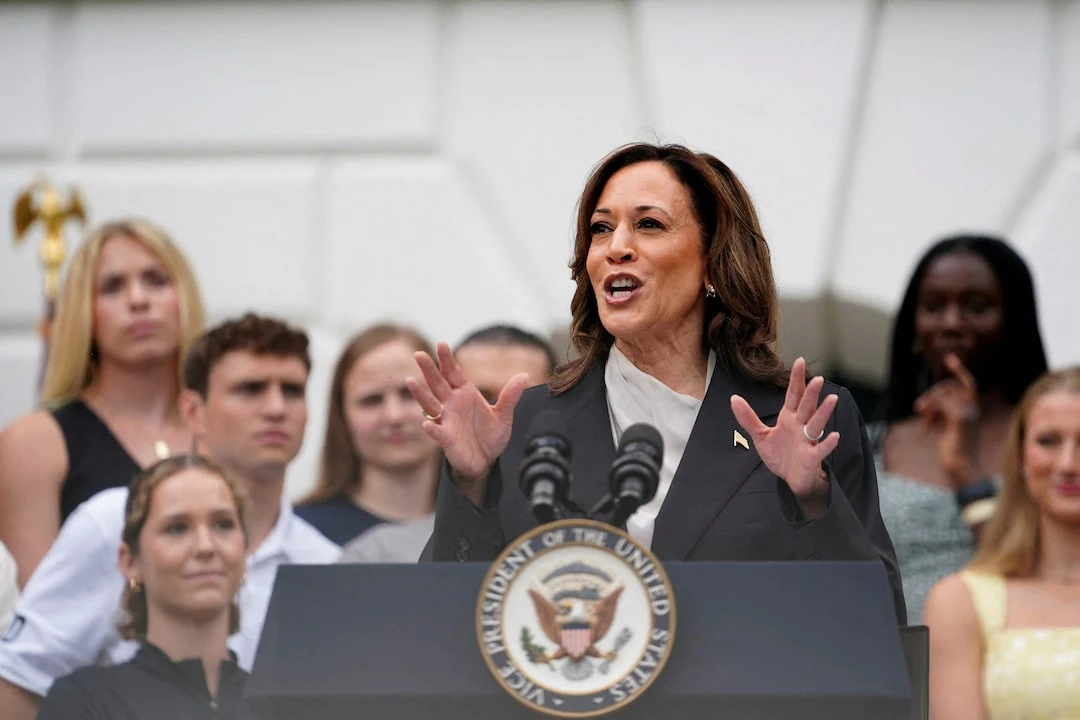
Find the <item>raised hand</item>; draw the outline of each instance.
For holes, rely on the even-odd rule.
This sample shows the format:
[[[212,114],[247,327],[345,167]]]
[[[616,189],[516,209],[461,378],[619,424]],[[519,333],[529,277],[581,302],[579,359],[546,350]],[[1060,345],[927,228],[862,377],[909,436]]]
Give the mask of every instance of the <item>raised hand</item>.
[[[744,398],[732,395],[731,405],[735,418],[752,439],[755,449],[768,469],[787,483],[793,493],[800,501],[809,500],[827,489],[822,468],[824,459],[838,446],[840,435],[835,431],[824,436],[824,429],[839,400],[835,394],[828,395],[819,405],[819,397],[824,381],[822,377],[814,377],[807,385],[805,361],[800,357],[793,363],[784,405],[779,414],[776,425],[771,427],[764,424]]]
[[[502,390],[496,403],[491,406],[474,384],[465,378],[446,343],[439,343],[437,347],[438,365],[426,352],[417,352],[415,356],[423,375],[423,382],[414,378],[407,378],[407,385],[425,413],[424,430],[441,446],[450,465],[455,470],[455,480],[475,503],[483,494],[482,482],[493,464],[509,442],[514,409],[526,386],[529,377],[524,373],[514,376]]]
[[[977,465],[977,439],[979,414],[977,382],[957,356],[950,354],[944,358],[944,366],[953,375],[934,384],[915,401],[913,410],[921,417],[925,429],[940,430],[939,453],[940,463],[953,485],[958,488],[976,481],[980,475]]]

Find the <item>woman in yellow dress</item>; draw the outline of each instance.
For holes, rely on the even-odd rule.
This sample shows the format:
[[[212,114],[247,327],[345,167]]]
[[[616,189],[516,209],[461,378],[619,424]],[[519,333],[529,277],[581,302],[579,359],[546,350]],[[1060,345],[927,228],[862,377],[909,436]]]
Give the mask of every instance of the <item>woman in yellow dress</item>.
[[[969,567],[942,580],[929,594],[924,618],[930,629],[930,701],[933,720],[1042,720],[1080,718],[1080,366],[1045,375],[1028,390],[1018,408],[1009,433],[1003,490],[994,516],[985,529],[978,552]]]

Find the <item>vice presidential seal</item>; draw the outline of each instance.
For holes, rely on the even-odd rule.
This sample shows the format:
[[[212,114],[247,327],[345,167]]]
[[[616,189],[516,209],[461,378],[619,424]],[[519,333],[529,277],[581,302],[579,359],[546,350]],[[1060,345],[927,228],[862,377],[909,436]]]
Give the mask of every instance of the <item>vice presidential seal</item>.
[[[564,717],[591,717],[619,709],[639,697],[661,672],[671,652],[675,630],[675,603],[672,587],[660,563],[648,549],[615,527],[590,520],[570,519],[544,525],[518,538],[500,555],[487,574],[477,604],[477,634],[484,660],[497,681],[512,697],[546,714]]]

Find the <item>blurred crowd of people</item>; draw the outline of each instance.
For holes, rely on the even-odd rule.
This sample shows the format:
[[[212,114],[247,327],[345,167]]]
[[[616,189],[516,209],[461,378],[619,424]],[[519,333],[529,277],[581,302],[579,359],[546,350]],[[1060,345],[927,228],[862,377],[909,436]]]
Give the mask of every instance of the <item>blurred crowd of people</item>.
[[[0,432],[0,706],[14,719],[70,717],[71,708],[125,703],[152,713],[168,697],[176,718],[214,708],[240,714],[242,681],[253,660],[277,568],[284,563],[417,562],[433,534],[445,450],[424,427],[431,422],[406,380],[423,376],[416,353],[437,354],[431,341],[409,326],[386,323],[363,329],[344,345],[333,371],[319,473],[310,493],[293,503],[285,492],[285,473],[304,441],[311,365],[307,333],[281,319],[251,312],[207,328],[198,282],[179,244],[148,219],[126,218],[102,224],[81,242],[63,280],[39,406]],[[896,550],[908,623],[930,626],[932,707],[935,719],[1080,716],[1080,369],[1050,371],[1040,336],[1034,283],[1024,259],[1002,238],[967,235],[938,240],[917,262],[896,314],[884,400],[867,420],[863,448],[873,458],[881,517]],[[452,348],[458,368],[493,406],[512,379],[525,373],[528,387],[547,384],[562,363],[547,340],[515,326],[479,327]],[[102,674],[105,664],[124,671]]]

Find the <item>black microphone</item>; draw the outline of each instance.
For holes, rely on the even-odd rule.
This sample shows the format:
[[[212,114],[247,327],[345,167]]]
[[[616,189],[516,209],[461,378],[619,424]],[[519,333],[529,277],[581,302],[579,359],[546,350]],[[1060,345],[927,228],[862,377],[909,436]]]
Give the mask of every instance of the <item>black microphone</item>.
[[[655,497],[659,481],[659,475],[663,460],[663,440],[658,430],[650,425],[642,423],[630,426],[622,435],[612,467],[609,483],[610,495],[615,504],[614,526],[623,527],[628,518],[642,505],[646,504]]]
[[[533,514],[542,525],[554,520],[556,510],[565,500],[570,481],[570,443],[560,431],[564,423],[560,414],[555,411],[546,411],[539,414],[530,424],[530,434],[519,469],[519,487],[529,501]]]

